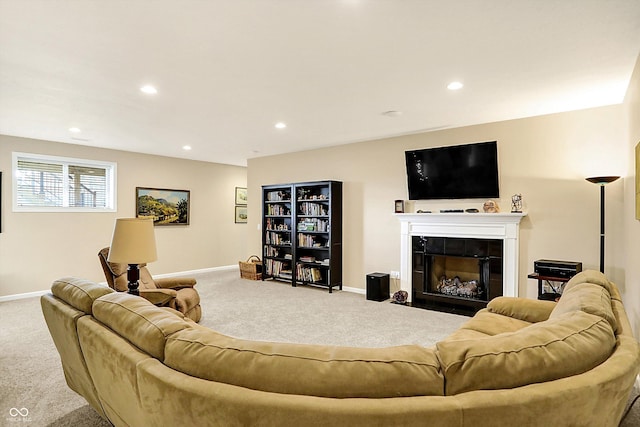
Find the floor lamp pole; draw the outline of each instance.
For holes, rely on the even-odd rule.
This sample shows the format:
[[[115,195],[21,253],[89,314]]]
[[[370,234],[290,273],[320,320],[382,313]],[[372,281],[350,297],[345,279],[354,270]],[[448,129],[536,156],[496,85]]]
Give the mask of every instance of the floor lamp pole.
[[[604,273],[604,262],[605,240],[605,185],[601,183],[600,188],[600,241],[600,272]]]
[[[600,185],[600,272],[604,273],[605,245],[605,185],[614,181],[620,178],[619,176],[605,176],[601,177],[596,177],[586,178],[586,180],[592,183]]]

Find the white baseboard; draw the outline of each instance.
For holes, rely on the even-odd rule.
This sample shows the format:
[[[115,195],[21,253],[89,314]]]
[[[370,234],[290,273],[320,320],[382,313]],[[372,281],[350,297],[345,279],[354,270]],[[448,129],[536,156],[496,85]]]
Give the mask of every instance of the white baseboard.
[[[356,288],[343,286],[342,290],[346,292],[350,292],[364,295],[366,294],[366,290],[361,288]]]
[[[182,277],[195,274],[210,273],[210,272],[230,270],[238,270],[240,266],[236,265],[232,265],[216,267],[172,273],[155,275],[153,276],[159,278],[178,277]],[[0,296],[0,302],[3,302],[17,300],[41,296],[50,292],[50,288],[46,290],[38,291],[26,293]],[[97,283],[106,285],[105,281]]]
[[[202,269],[185,271],[172,273],[162,274],[156,274],[152,277],[160,278],[183,277],[190,275],[199,274],[211,273],[211,272],[231,270],[239,270],[239,264],[235,264],[231,265],[215,267],[206,268]]]
[[[0,302],[3,302],[23,299],[41,296],[50,292],[50,290],[44,290],[42,291],[38,291],[26,293],[9,295],[0,297]]]

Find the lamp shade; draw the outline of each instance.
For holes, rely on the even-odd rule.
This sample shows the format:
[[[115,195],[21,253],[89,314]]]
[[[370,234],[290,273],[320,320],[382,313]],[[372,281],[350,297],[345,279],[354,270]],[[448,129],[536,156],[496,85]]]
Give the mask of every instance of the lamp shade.
[[[604,185],[615,181],[621,177],[618,176],[602,176],[598,177],[592,177],[586,178],[586,180],[592,183],[600,185]]]
[[[115,225],[107,261],[116,263],[137,264],[151,262],[157,259],[153,219],[149,218],[118,218]]]

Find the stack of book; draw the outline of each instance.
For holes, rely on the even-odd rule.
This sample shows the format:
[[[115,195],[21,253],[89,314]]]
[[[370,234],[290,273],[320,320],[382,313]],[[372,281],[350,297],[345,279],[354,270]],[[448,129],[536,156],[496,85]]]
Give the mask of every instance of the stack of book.
[[[298,281],[307,282],[313,282],[318,283],[323,281],[321,270],[315,267],[305,267],[298,263],[297,268],[296,277]]]
[[[266,259],[264,262],[267,275],[285,277],[292,278],[292,272],[289,266],[289,262],[285,263],[281,261],[270,259]]]

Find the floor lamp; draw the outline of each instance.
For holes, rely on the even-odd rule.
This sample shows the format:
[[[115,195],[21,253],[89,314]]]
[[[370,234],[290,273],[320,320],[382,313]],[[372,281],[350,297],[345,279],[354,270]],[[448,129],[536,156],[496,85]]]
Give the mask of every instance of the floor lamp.
[[[139,277],[139,264],[155,261],[157,257],[155,241],[153,218],[118,218],[115,225],[108,257],[109,262],[128,264],[127,276],[128,284],[128,293],[135,295],[139,295],[138,283]]]
[[[600,214],[600,271],[604,274],[604,259],[605,237],[605,185],[609,183],[613,182],[620,178],[619,176],[602,176],[600,177],[594,177],[586,178],[586,180],[590,182],[595,184],[600,185],[600,197],[601,201]]]

